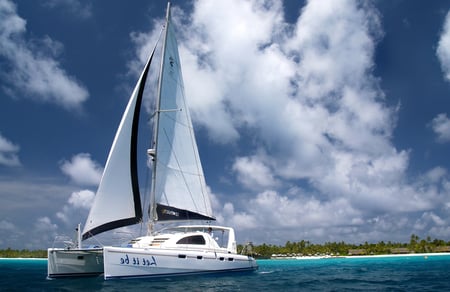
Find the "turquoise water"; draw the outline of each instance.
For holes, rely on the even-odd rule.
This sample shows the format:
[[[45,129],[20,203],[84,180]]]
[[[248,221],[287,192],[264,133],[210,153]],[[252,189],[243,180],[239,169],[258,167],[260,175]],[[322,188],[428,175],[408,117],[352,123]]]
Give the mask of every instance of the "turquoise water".
[[[253,273],[216,275],[175,278],[104,281],[102,277],[46,280],[47,260],[7,259],[0,259],[0,291],[142,291],[146,290],[181,291],[340,291],[344,290],[363,291],[450,291],[450,255],[440,256],[389,257],[377,258],[342,258],[303,260],[258,260],[259,270]]]

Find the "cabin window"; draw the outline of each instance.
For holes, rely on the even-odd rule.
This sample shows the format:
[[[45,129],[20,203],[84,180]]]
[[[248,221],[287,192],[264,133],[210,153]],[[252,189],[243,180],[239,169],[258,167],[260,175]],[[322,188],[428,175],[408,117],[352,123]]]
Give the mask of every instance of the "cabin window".
[[[179,244],[188,244],[201,245],[205,245],[206,242],[205,241],[204,237],[201,235],[196,235],[192,236],[188,236],[181,239],[176,243]]]

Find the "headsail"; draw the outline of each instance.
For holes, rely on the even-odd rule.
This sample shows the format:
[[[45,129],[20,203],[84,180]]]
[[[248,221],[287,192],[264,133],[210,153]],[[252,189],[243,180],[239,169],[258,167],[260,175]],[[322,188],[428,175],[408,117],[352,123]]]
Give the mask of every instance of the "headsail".
[[[154,49],[144,68],[131,96],[115,136],[99,186],[83,230],[83,240],[102,232],[140,222],[143,215],[139,189],[137,169],[137,146],[139,117],[144,88],[148,73],[155,49]]]
[[[186,101],[178,48],[173,26],[170,21],[170,5],[168,5],[166,21],[166,31],[164,43],[160,76],[159,95],[157,107],[155,127],[155,140],[154,159],[152,201],[150,211],[150,217],[153,221],[178,220],[214,220],[210,200],[206,189],[206,185],[202,167],[200,160],[190,114]]]

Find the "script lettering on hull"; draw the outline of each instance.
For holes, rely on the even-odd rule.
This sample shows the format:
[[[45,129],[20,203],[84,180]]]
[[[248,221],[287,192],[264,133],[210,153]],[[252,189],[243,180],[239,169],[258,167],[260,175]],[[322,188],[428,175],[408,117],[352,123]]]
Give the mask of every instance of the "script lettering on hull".
[[[120,264],[122,265],[126,265],[145,266],[157,266],[156,258],[153,256],[149,257],[151,258],[145,257],[129,257],[128,254],[125,254],[125,257],[121,257],[120,260]]]

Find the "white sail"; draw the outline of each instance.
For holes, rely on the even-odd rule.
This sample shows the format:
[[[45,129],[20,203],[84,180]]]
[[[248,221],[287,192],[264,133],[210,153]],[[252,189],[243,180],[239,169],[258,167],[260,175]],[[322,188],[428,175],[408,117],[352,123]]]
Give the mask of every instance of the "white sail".
[[[142,220],[142,209],[139,189],[137,169],[137,141],[139,116],[143,92],[148,71],[153,55],[153,51],[138,81],[130,98],[115,136],[96,195],[85,224],[83,232],[83,239],[108,230],[137,223]]]
[[[157,107],[157,120],[155,124],[156,131],[155,136],[155,147],[153,187],[153,204],[151,214],[151,219],[160,221],[169,220],[191,220],[195,219],[214,220],[210,200],[207,193],[205,180],[200,160],[190,114],[186,101],[177,42],[170,18],[170,9],[168,9],[164,47],[160,76],[159,99]],[[156,200],[156,211],[154,204]]]
[[[155,150],[151,152],[155,162],[153,170],[152,189],[153,187],[150,211],[152,221],[176,220],[214,220],[210,200],[206,190],[206,184],[200,160],[191,119],[186,102],[177,43],[173,29],[169,21],[170,16],[168,12],[160,75],[154,136]],[[137,223],[142,220],[142,208],[140,198],[137,170],[137,133],[142,94],[150,65],[154,52],[152,53],[131,96],[112,145],[101,181],[83,231],[83,239],[108,230]]]

